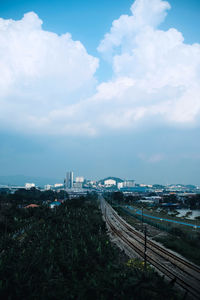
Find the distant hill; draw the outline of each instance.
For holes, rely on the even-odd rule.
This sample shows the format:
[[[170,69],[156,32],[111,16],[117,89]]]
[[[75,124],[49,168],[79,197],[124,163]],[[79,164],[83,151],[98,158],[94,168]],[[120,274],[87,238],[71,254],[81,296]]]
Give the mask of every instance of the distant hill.
[[[17,175],[14,175],[10,176],[0,176],[0,184],[3,185],[15,185],[24,186],[26,182],[27,183],[35,183],[37,187],[38,186],[43,186],[47,184],[63,183],[63,179],[59,178],[53,178],[39,177],[31,176]]]
[[[110,177],[112,176],[105,178],[100,180],[99,183],[103,184],[104,181],[107,180],[111,179],[116,181],[118,183],[125,181],[121,179],[116,177]]]

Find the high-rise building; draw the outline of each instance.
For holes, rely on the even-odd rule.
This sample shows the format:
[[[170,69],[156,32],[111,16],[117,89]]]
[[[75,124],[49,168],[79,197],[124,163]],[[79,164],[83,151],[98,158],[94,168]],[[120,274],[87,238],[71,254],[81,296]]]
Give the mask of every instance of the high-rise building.
[[[65,183],[65,187],[71,189],[69,188],[73,188],[73,172],[69,171],[71,172],[67,172],[66,177],[64,183]]]

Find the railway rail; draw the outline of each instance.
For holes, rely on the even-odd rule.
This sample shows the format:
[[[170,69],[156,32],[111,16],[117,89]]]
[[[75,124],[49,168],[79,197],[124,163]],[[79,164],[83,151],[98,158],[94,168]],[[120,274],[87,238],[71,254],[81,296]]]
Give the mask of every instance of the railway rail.
[[[149,239],[148,238],[147,244],[151,249],[151,246],[155,248],[155,251],[156,249],[158,253],[160,252],[168,257],[173,264],[174,261],[176,265],[179,263],[183,264],[185,268],[185,273],[186,272],[187,272],[192,276],[196,278],[197,277],[199,281],[199,285],[200,283],[200,267],[199,267],[176,255],[171,252],[167,251],[167,250]],[[114,210],[113,213],[113,214],[118,220],[122,224],[132,233],[136,236],[140,238],[142,241],[143,244],[144,242],[144,236],[128,224],[121,218],[119,216]],[[187,267],[188,269],[188,271],[186,271]]]
[[[142,258],[146,260],[159,271],[185,290],[193,299],[200,299],[200,268],[186,260],[171,252],[165,248],[159,245],[148,238],[146,242],[146,253],[144,250],[145,239],[144,234],[136,230],[117,214],[117,213],[102,197],[101,202],[101,208],[107,224],[110,229],[124,244],[130,248]]]

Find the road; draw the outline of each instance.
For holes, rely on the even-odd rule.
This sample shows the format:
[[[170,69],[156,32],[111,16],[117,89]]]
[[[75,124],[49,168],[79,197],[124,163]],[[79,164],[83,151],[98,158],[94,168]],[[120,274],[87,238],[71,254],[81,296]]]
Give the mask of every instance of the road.
[[[131,206],[127,206],[125,207],[131,210],[135,210],[135,213],[141,215],[145,216],[149,218],[156,219],[160,221],[164,221],[168,222],[175,223],[183,225],[188,226],[195,228],[200,228],[200,226],[197,226],[197,225],[184,222],[179,221],[177,220],[173,220],[159,217],[153,216],[146,214],[143,213],[142,215],[142,210],[137,210],[135,209]]]

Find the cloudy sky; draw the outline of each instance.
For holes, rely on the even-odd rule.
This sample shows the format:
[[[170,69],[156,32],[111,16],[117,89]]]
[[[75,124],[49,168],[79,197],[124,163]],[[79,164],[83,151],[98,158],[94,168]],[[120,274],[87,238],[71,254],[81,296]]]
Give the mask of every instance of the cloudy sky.
[[[73,170],[75,174],[89,178],[99,179],[110,175],[135,180],[139,183],[187,183],[200,184],[200,2],[196,0],[172,0],[168,2],[160,0],[118,0],[102,1],[26,0],[0,0],[0,175],[14,175],[19,174],[46,177],[63,178],[66,171]]]

